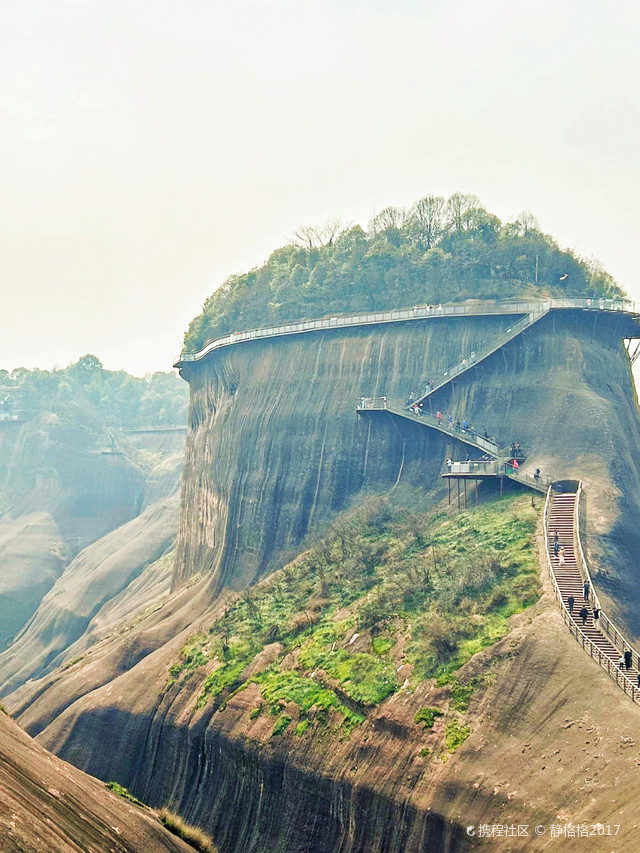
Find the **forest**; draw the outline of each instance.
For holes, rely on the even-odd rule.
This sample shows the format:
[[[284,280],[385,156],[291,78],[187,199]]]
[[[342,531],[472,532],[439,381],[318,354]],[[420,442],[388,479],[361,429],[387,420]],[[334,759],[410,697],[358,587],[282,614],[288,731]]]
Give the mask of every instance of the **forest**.
[[[583,259],[570,250],[560,248],[553,238],[543,233],[532,213],[522,213],[512,222],[505,223],[484,208],[477,196],[457,192],[448,199],[430,194],[408,208],[386,207],[373,218],[366,229],[332,219],[320,227],[299,227],[288,244],[274,251],[263,265],[242,274],[232,275],[205,301],[202,313],[192,321],[185,337],[185,351],[197,351],[209,341],[230,332],[341,313],[405,307],[415,304],[461,301],[469,298],[500,299],[525,296],[621,296],[623,291],[597,261]]]
[[[47,370],[19,368],[12,371],[0,370],[0,420],[29,420],[42,414],[53,414],[62,422],[130,429],[141,427],[187,425],[188,387],[176,374],[159,372],[142,378],[133,376],[124,371],[107,371],[95,355],[86,354],[64,369]]]

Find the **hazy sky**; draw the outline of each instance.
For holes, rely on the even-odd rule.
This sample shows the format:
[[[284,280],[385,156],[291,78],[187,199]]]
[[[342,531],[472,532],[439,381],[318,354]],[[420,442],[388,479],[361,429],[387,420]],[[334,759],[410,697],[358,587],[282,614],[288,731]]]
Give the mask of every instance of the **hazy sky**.
[[[487,208],[505,220],[528,208],[562,245],[599,258],[636,300],[640,298],[637,274],[640,171],[639,42],[640,4],[635,0],[528,0],[225,0],[24,0],[3,4],[0,20],[1,305],[0,368],[62,366],[90,351],[110,367],[137,373],[170,368],[188,323],[214,288],[229,275],[259,264],[302,224],[320,224],[333,215],[365,225],[374,213],[387,205],[408,205],[428,193],[475,192]]]

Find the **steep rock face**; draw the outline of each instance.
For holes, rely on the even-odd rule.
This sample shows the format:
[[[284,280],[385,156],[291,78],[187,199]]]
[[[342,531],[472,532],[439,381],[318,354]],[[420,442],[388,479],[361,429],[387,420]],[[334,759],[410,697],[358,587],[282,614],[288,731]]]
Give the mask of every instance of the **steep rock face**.
[[[3,568],[0,580],[0,647],[4,646],[24,624],[35,610],[43,597],[63,570],[65,547],[60,532],[50,513],[39,512],[13,519],[0,519],[0,564]]]
[[[48,753],[21,730],[12,720],[0,713],[0,848],[4,851],[20,852],[43,851],[50,853],[79,853],[90,850],[108,850],[117,853],[148,853],[152,851],[186,852],[194,849],[165,830],[153,814],[131,804],[105,789],[104,785]]]
[[[172,545],[175,537],[179,497],[175,495],[151,506],[135,519],[113,531],[85,549],[74,559],[41,602],[37,611],[13,643],[0,657],[3,691],[8,692],[29,678],[41,676],[61,663],[64,655],[73,643],[76,653],[84,651],[96,638],[101,621],[112,622],[106,615],[114,600]],[[169,579],[167,571],[163,590],[167,590]],[[142,595],[136,606],[142,606],[146,600]],[[134,587],[137,594],[141,592],[140,583]]]
[[[68,548],[50,512],[5,518],[0,524],[0,554],[4,553],[7,559],[5,572],[0,584],[0,624],[5,631],[21,629],[10,647],[0,655],[0,690],[9,692],[28,679],[41,676],[59,665],[64,658],[71,659],[80,655],[91,645],[133,619],[135,615],[160,604],[169,591],[173,561],[170,555],[177,531],[180,478],[184,435],[177,433],[135,435],[131,443],[149,470],[137,500],[139,513],[132,519],[91,543],[65,565]],[[18,594],[21,607],[9,608]]]
[[[362,394],[404,400],[410,389],[422,390],[425,380],[449,368],[516,322],[509,316],[467,316],[313,333],[232,346],[182,368],[192,392],[174,586],[195,574],[211,573],[213,593],[225,586],[240,587],[252,582],[299,545],[309,531],[323,526],[355,496],[400,487],[421,493],[440,488],[440,472],[446,456],[465,460],[472,451],[434,431],[384,414],[357,415],[354,407]],[[624,315],[556,310],[431,398],[431,406],[487,429],[506,444],[515,439],[529,451],[528,465],[556,477],[583,477],[590,501],[590,538],[594,567],[616,566],[601,583],[616,598],[618,615],[636,635],[640,632],[640,615],[628,603],[639,589],[634,560],[640,541],[637,525],[640,497],[637,487],[640,428],[636,398],[623,336],[635,330]]]

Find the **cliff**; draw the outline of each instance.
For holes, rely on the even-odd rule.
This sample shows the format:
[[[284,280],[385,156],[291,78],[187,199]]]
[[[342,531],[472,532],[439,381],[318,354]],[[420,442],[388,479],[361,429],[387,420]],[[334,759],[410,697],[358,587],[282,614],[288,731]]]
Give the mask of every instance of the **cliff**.
[[[3,807],[0,816],[0,849],[14,853],[28,853],[45,850],[49,853],[79,853],[90,850],[108,850],[117,853],[148,853],[152,851],[166,851],[170,853],[185,853],[194,849],[163,828],[153,812],[136,806],[107,790],[103,784],[50,754],[25,734],[10,718],[0,712],[0,797]]]
[[[634,732],[638,712],[568,635],[547,592],[539,605],[512,619],[512,634],[466,663],[458,678],[477,684],[466,718],[473,733],[453,755],[428,757],[416,714],[423,706],[451,701],[431,679],[410,690],[399,690],[372,711],[348,739],[296,735],[293,725],[277,738],[267,715],[254,716],[260,686],[251,683],[221,704],[196,705],[209,670],[204,665],[182,690],[167,689],[168,671],[197,633],[205,636],[235,590],[256,582],[298,550],[308,534],[321,530],[345,508],[371,494],[386,494],[428,508],[443,496],[440,472],[446,456],[467,457],[457,441],[388,414],[356,415],[355,404],[362,394],[404,399],[408,391],[508,327],[511,318],[476,316],[324,332],[232,346],[182,370],[193,391],[173,592],[156,611],[102,636],[82,657],[15,691],[7,700],[25,727],[56,753],[104,779],[114,778],[153,805],[168,801],[186,817],[208,829],[225,853],[274,850],[359,853],[462,850],[481,841],[467,835],[464,827],[481,823],[599,822],[625,825],[617,849],[632,850],[637,781]],[[558,478],[582,477],[589,498],[588,540],[599,592],[609,593],[618,615],[637,636],[640,624],[632,603],[638,591],[633,562],[638,543],[637,453],[640,425],[628,358],[622,343],[629,319],[615,314],[557,310],[433,397],[432,405],[528,449],[527,466]],[[491,839],[489,849],[510,849],[511,841]],[[533,840],[529,849],[545,849],[554,839]],[[567,849],[581,849],[580,838],[562,842]]]
[[[431,376],[442,372],[515,322],[511,316],[468,316],[318,332],[230,346],[181,368],[191,387],[190,430],[187,441],[174,588],[193,575],[210,574],[213,596],[224,586],[236,588],[252,583],[297,549],[309,532],[318,530],[359,495],[402,489],[430,502],[441,493],[440,471],[446,457],[465,458],[469,450],[433,431],[383,415],[357,416],[355,406],[360,397],[383,395],[400,400]],[[470,421],[506,443],[516,440],[529,451],[528,465],[556,478],[582,477],[590,500],[589,537],[593,566],[604,568],[598,586],[611,596],[611,605],[633,634],[640,634],[640,616],[632,603],[639,589],[634,560],[640,541],[635,519],[640,509],[640,493],[637,488],[640,429],[636,396],[622,335],[635,331],[625,315],[555,310],[497,352],[433,396],[432,406]]]
[[[60,448],[41,436],[35,457],[24,459],[25,446],[34,441],[32,424],[25,425],[6,446],[7,491],[13,501],[0,522],[0,551],[5,569],[0,585],[0,634],[13,642],[0,656],[0,690],[8,692],[27,680],[55,668],[64,658],[77,656],[123,621],[129,621],[136,612],[153,606],[168,594],[173,565],[171,553],[177,530],[179,494],[184,436],[180,433],[139,434],[120,438],[122,451],[101,453],[101,436],[91,436],[91,448],[64,446],[64,457],[59,457]],[[42,493],[31,486],[43,468],[50,472],[51,487]]]

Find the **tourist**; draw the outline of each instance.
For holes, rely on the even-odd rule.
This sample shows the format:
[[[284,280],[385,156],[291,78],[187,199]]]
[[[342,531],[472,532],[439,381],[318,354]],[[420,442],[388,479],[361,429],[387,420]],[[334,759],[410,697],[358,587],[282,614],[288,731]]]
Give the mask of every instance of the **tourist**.
[[[558,539],[557,538],[555,539],[553,547],[554,551],[554,555],[557,557],[559,552],[559,548],[560,548]]]
[[[441,425],[442,420],[443,416],[441,412],[441,411],[438,410],[436,414],[436,419],[439,426]]]
[[[579,614],[582,620],[582,625],[585,626],[587,621],[588,616],[588,612],[587,607],[583,606],[580,611]]]
[[[450,474],[452,466],[452,462],[451,458],[447,458],[446,463],[447,468]]]
[[[599,621],[600,613],[600,612],[599,608],[595,607],[593,609],[593,616],[594,624],[597,625]]]
[[[590,587],[590,584],[588,580],[585,580],[583,584],[583,590],[584,598],[587,602],[589,598]]]
[[[565,562],[565,550],[563,545],[559,549],[559,553],[558,557],[559,563],[558,562],[559,567],[560,567],[564,566]]]
[[[627,648],[624,652],[624,661],[626,670],[629,671],[632,667],[632,652]]]
[[[568,605],[569,613],[572,614],[575,601],[574,596],[570,595],[568,598]]]

